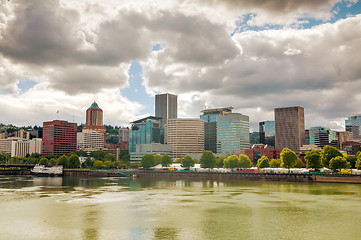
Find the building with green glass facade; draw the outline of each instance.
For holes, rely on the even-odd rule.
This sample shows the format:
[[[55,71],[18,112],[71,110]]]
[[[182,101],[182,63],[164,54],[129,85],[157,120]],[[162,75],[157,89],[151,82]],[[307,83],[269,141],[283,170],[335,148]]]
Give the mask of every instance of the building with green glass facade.
[[[260,143],[263,144],[267,145],[272,148],[275,148],[275,121],[262,121],[264,122],[259,122],[259,135]]]
[[[249,116],[243,115],[239,113],[229,113],[224,115],[220,115],[216,117],[217,127],[217,153],[224,155],[230,155],[241,152],[245,149],[250,147],[249,136]]]
[[[136,152],[136,145],[139,144],[143,144],[160,143],[164,141],[161,137],[162,128],[161,123],[161,119],[163,118],[159,117],[150,116],[136,121],[131,122],[131,128],[129,134],[129,152]]]
[[[200,111],[204,114],[199,117],[204,121],[204,150],[209,150],[213,152],[213,153],[217,153],[217,131],[216,120],[217,116],[222,115],[229,113],[232,113],[232,107],[227,107],[225,108],[207,109]]]
[[[318,146],[322,148],[326,145],[329,145],[332,141],[337,140],[337,135],[336,131],[333,131],[328,128],[322,127],[310,127],[309,130],[309,141],[310,145],[314,145]]]

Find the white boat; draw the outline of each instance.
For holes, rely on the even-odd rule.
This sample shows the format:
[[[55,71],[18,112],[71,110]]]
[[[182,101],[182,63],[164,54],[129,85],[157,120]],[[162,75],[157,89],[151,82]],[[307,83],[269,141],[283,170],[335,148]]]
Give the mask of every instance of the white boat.
[[[32,168],[31,173],[32,175],[43,176],[59,176],[63,175],[63,166],[60,166],[46,167],[43,165],[35,165],[33,169]]]

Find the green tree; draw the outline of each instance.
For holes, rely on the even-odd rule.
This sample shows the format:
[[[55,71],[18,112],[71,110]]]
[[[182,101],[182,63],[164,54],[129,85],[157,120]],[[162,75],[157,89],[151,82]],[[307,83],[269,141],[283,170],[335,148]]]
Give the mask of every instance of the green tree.
[[[128,154],[124,154],[121,158],[122,162],[126,163],[129,162],[130,162],[130,155]]]
[[[270,166],[269,164],[269,160],[267,156],[262,156],[262,157],[258,159],[257,164],[257,168],[266,168]]]
[[[224,159],[226,159],[222,156],[218,157],[216,157],[216,167],[223,168],[224,163]]]
[[[279,168],[280,167],[282,162],[281,159],[272,159],[270,162],[270,167],[273,168]]]
[[[316,170],[317,171],[321,168],[322,168],[321,158],[321,154],[320,152],[316,150],[312,150],[312,151],[307,152],[305,158],[307,162],[307,168],[312,168]]]
[[[85,162],[84,162],[87,167],[91,167],[93,164],[93,159],[92,161],[91,157],[87,157],[85,160]]]
[[[57,161],[56,160],[55,158],[51,158],[49,161],[49,166],[51,167],[56,166]]]
[[[48,166],[49,162],[50,161],[46,158],[44,157],[40,159],[39,164],[40,165]]]
[[[350,164],[351,168],[356,168],[356,164],[357,158],[356,156],[349,156],[348,155],[347,160]]]
[[[141,166],[146,169],[150,168],[154,166],[155,166],[155,159],[153,154],[146,154],[142,156],[141,162]]]
[[[162,156],[161,163],[162,167],[169,167],[173,162],[172,158],[168,155],[166,154]]]
[[[334,171],[336,171],[347,167],[347,163],[348,163],[345,157],[339,156],[335,156],[337,157],[332,158],[329,163],[330,168]]]
[[[355,166],[359,171],[361,168],[361,152],[358,152],[357,155],[357,160],[355,164]]]
[[[288,148],[284,148],[281,153],[281,158],[283,166],[284,167],[289,169],[296,165],[298,157],[297,156],[292,150]]]
[[[296,163],[294,167],[295,168],[303,168],[304,166],[304,165],[303,161],[299,158],[298,158]]]
[[[194,166],[195,164],[194,160],[189,156],[185,156],[182,160],[181,162],[181,166],[187,169],[189,169],[189,168]]]
[[[72,154],[68,159],[68,167],[71,168],[79,168],[80,166],[80,162],[79,158],[76,154]]]
[[[232,156],[228,156],[225,160],[224,158],[224,167],[226,168],[235,169],[233,168],[238,168],[240,166],[240,162],[237,156],[235,155],[230,155]]]
[[[60,157],[57,159],[57,165],[61,165],[65,168],[69,167],[68,166],[68,159],[66,155],[64,155]]]
[[[97,161],[94,161],[93,167],[97,168],[98,169],[102,168],[103,166],[103,162],[99,160],[95,160]]]
[[[95,158],[93,159],[99,160],[103,160],[104,156],[105,158],[106,153],[102,151],[98,150],[94,151],[91,153],[92,158],[93,157]]]
[[[113,162],[117,160],[116,159],[115,155],[108,153],[104,156],[103,161],[109,161]]]
[[[154,156],[155,160],[155,165],[161,164],[162,160],[162,156],[160,155],[156,155]]]
[[[343,157],[342,153],[336,148],[328,145],[326,145],[325,147],[324,145],[323,151],[321,153],[321,161],[324,167],[329,168],[331,168],[330,167],[329,163],[331,159],[338,156]]]
[[[200,162],[201,169],[202,168],[214,168],[216,163],[215,158],[215,157],[212,151],[209,151],[205,150],[206,151],[203,151],[199,162]]]
[[[113,167],[113,162],[111,161],[105,161],[104,164],[104,168],[109,169]]]
[[[239,167],[242,168],[248,168],[252,167],[253,164],[252,163],[248,156],[244,154],[242,154],[239,156],[239,160],[240,164]]]

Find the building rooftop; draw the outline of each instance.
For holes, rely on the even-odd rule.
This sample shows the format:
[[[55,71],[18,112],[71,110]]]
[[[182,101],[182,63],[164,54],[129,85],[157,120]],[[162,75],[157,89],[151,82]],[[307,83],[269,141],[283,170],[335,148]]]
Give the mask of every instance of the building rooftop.
[[[98,105],[95,101],[94,101],[90,107],[89,106],[88,110],[93,110],[93,109],[97,110],[101,110],[102,111],[101,107],[100,109]]]
[[[145,118],[144,118],[131,122],[132,124],[141,123],[147,120],[160,120],[163,118],[161,117],[149,116]]]
[[[230,106],[230,107],[221,108],[207,109],[202,110],[201,112],[206,115],[207,114],[215,114],[223,112],[228,112],[228,113],[232,112],[233,107]]]

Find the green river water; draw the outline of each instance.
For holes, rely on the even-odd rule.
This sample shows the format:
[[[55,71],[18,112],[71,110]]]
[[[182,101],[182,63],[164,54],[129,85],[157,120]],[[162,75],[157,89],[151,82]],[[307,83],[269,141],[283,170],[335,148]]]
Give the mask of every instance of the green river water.
[[[205,239],[361,239],[361,185],[343,184],[320,184],[248,181],[214,181],[142,179],[102,178],[46,178],[26,176],[0,176],[0,239]]]

